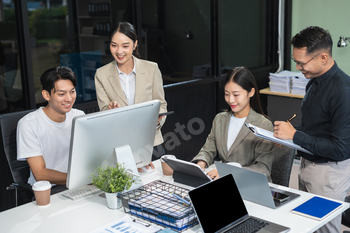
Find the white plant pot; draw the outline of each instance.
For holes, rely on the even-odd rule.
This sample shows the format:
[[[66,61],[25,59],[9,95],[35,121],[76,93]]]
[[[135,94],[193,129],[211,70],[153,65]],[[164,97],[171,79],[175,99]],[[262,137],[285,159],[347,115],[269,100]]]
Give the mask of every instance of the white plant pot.
[[[113,209],[113,210],[122,207],[122,204],[120,198],[117,197],[117,194],[119,193],[105,193],[107,204],[108,208]]]

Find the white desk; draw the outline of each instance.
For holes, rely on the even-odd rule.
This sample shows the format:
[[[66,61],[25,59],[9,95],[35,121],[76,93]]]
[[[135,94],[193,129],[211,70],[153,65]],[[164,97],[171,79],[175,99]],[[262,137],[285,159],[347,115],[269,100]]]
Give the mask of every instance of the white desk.
[[[75,201],[65,198],[60,193],[51,196],[51,203],[45,207],[38,207],[35,202],[29,203],[0,213],[0,232],[12,233],[23,232],[47,233],[64,232],[89,232],[125,216],[123,208],[116,210],[112,210],[108,209],[105,199],[96,195]],[[312,232],[349,208],[349,203],[343,203],[342,207],[334,213],[322,221],[318,221],[291,213],[291,210],[315,195],[284,187],[278,187],[286,190],[296,192],[302,196],[275,210],[246,201],[245,202],[247,208],[250,215],[262,218],[291,228],[290,233],[295,233]],[[173,183],[171,177],[163,176],[159,160],[154,162],[156,168],[155,172],[142,175],[142,182],[145,184],[157,179],[160,179],[166,182]],[[197,232],[201,232],[200,226],[197,225],[185,231],[190,233]]]

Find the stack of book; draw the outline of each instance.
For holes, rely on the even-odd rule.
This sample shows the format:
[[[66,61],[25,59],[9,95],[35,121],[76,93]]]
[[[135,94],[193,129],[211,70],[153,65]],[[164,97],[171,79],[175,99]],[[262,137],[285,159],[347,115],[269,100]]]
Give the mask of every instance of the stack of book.
[[[305,87],[308,81],[301,72],[294,72],[285,70],[279,73],[270,73],[270,83],[269,81],[270,90],[273,92],[291,93],[296,94],[304,95],[305,93]]]
[[[94,28],[93,27],[89,27],[85,26],[86,27],[82,27],[82,29],[81,34],[84,35],[93,35],[94,31]]]
[[[301,73],[297,76],[292,77],[291,92],[292,94],[305,95],[305,89],[307,84],[309,80],[310,79],[306,79],[304,75]]]

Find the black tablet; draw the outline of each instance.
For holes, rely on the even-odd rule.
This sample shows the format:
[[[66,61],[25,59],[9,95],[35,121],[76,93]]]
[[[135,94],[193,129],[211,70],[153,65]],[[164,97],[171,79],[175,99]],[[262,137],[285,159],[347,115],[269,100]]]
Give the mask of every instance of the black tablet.
[[[167,111],[169,112],[164,112],[159,114],[159,117],[165,115],[169,115],[174,113],[174,111]]]
[[[207,181],[211,181],[212,179],[204,172],[200,166],[194,163],[188,162],[183,160],[171,158],[166,158],[162,157],[162,160],[168,164],[174,171],[196,177]]]

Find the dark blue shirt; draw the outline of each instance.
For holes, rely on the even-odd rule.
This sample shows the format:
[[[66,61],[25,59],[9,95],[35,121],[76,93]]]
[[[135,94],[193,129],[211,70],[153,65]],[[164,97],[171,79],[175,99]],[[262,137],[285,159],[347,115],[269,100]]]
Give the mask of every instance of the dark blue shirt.
[[[293,142],[310,151],[315,155],[312,155],[298,151],[298,154],[308,160],[317,163],[324,163],[330,161],[342,161],[350,158],[350,77],[337,67],[335,62],[331,69],[322,75],[318,77],[310,79],[306,87],[306,93],[301,105],[302,118],[301,123],[296,132],[293,138]]]

